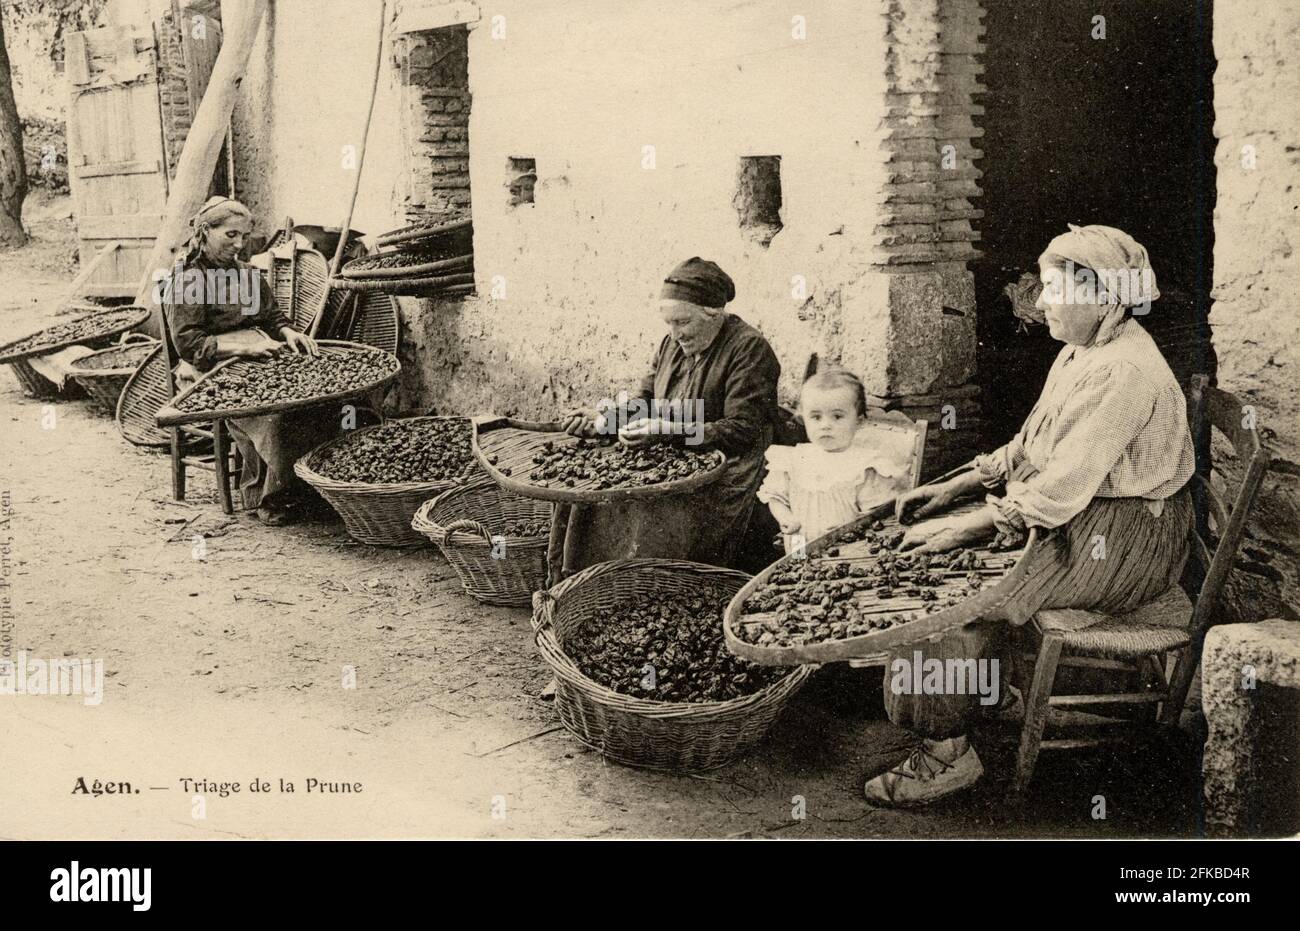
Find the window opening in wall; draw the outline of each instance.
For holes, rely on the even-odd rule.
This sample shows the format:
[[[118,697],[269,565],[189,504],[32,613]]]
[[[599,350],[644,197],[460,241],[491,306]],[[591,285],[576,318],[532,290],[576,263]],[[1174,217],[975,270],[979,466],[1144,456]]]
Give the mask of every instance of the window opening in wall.
[[[781,155],[741,157],[736,192],[733,202],[738,214],[740,227],[750,238],[766,247],[783,227],[780,213],[783,204],[780,173]]]
[[[509,157],[507,167],[507,187],[509,194],[509,205],[513,207],[525,204],[531,204],[535,203],[534,193],[537,176],[536,171],[536,162],[535,158],[515,157]]]

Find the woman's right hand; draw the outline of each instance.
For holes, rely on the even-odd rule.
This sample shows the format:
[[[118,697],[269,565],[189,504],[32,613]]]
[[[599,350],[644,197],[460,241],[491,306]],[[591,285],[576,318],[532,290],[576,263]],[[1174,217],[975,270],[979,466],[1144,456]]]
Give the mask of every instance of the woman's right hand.
[[[895,516],[900,524],[907,524],[916,520],[930,517],[948,508],[953,502],[956,496],[946,483],[935,485],[924,485],[906,492],[897,498],[895,508]]]
[[[265,361],[272,357],[280,348],[281,344],[271,339],[267,339],[239,348],[240,357],[248,358],[258,361]]]
[[[591,409],[579,408],[566,413],[561,422],[565,432],[574,436],[592,436],[595,431],[595,419],[598,413]]]

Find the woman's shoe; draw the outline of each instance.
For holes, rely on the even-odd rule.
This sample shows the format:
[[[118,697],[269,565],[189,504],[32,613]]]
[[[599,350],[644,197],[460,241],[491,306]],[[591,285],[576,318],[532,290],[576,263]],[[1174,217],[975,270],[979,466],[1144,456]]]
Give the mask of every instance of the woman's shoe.
[[[291,523],[297,518],[290,510],[282,508],[271,508],[264,505],[256,509],[255,513],[259,521],[269,526],[283,526]]]
[[[922,742],[905,761],[889,771],[871,779],[863,786],[866,797],[871,804],[883,807],[904,808],[923,806],[969,787],[983,775],[984,770],[973,746],[968,745],[966,751],[949,762],[932,753],[926,742]]]

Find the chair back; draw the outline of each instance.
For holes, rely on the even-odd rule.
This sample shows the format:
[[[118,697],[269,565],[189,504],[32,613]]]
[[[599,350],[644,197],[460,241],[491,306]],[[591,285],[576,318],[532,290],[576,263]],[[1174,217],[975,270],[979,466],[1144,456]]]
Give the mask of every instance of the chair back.
[[[1236,557],[1254,501],[1269,465],[1270,455],[1261,442],[1253,408],[1242,404],[1236,396],[1209,384],[1208,375],[1196,374],[1190,380],[1188,393],[1189,426],[1198,443],[1205,438],[1204,450],[1210,450],[1212,437],[1202,431],[1218,431],[1232,448],[1234,458],[1241,464],[1242,472],[1235,495],[1222,495],[1211,480],[1211,474],[1216,471],[1229,493],[1232,485],[1224,471],[1215,469],[1211,459],[1199,464],[1193,479],[1193,497],[1197,513],[1197,530],[1193,542],[1194,556],[1204,574],[1196,597],[1191,629],[1194,637],[1201,637],[1211,624],[1219,598]]]
[[[919,484],[923,462],[928,423],[924,418],[914,421],[901,411],[887,411],[876,408],[868,408],[865,423],[859,428],[855,443],[864,441],[891,449],[898,449],[908,457],[910,469],[910,487],[914,488]]]

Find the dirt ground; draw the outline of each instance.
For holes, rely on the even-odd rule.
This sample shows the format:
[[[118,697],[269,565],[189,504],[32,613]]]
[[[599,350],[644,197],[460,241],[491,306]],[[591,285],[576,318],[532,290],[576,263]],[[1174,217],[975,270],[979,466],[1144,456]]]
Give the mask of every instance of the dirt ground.
[[[194,476],[187,502],[171,501],[167,457],[132,447],[84,400],[47,406],[24,396],[10,373],[0,373],[0,488],[12,507],[13,650],[33,656],[102,658],[106,676],[102,704],[87,707],[80,697],[0,696],[0,737],[9,751],[0,773],[0,836],[7,838],[746,837],[1195,836],[1200,767],[1192,739],[1161,738],[1114,753],[1044,756],[1026,804],[1014,808],[1003,799],[1012,756],[994,728],[975,737],[991,777],[965,795],[920,812],[873,811],[861,799],[861,781],[905,756],[909,737],[884,719],[879,671],[824,667],[792,703],[760,749],[730,767],[698,777],[670,777],[609,763],[561,730],[553,705],[538,696],[550,676],[532,641],[526,610],[484,607],[462,593],[454,573],[434,547],[395,551],[355,544],[332,517],[289,528],[266,528],[246,515],[222,516],[207,475]],[[66,199],[48,200],[38,191],[27,210],[36,241],[0,257],[0,343],[43,326],[73,273]],[[132,784],[129,794],[93,796],[75,793],[78,780]],[[360,783],[360,792],[307,791],[308,778],[324,784]],[[241,783],[238,793],[186,784],[185,779]],[[343,688],[343,667],[356,667],[356,688]],[[792,817],[796,795],[805,799],[805,818]],[[194,538],[200,534],[207,553],[196,559]]]

